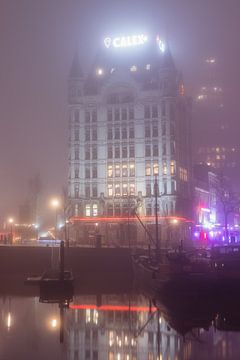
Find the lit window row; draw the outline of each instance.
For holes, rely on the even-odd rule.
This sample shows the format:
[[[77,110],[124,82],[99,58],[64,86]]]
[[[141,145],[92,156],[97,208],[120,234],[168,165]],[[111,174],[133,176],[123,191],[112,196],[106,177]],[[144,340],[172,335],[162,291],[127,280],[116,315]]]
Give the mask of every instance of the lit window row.
[[[131,195],[129,196],[134,196],[135,194],[135,183],[117,183],[113,184],[108,184],[108,196],[111,197],[116,196],[114,197],[126,196]]]
[[[86,204],[85,209],[85,216],[89,217],[92,216],[98,216],[98,205],[96,204]]]
[[[97,325],[98,324],[98,320],[99,316],[98,311],[96,309],[90,310],[92,309],[86,309],[86,315],[85,319],[86,323],[93,323]]]
[[[157,163],[152,163],[154,164],[148,163],[146,163],[145,166],[145,174],[146,176],[157,175],[159,174],[159,164]],[[176,165],[175,161],[171,161],[170,164],[170,175],[175,175],[176,171]],[[165,160],[162,164],[162,173],[163,175],[167,175],[168,173],[167,163]]]
[[[135,175],[135,164],[131,163],[129,164],[122,164],[108,165],[107,173],[109,178],[116,177],[134,177]]]

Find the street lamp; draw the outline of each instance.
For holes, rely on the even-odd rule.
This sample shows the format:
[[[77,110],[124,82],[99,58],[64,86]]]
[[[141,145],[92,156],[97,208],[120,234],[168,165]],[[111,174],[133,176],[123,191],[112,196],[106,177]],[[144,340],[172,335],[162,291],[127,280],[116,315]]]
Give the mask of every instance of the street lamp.
[[[57,230],[58,214],[58,209],[60,205],[60,202],[57,198],[53,198],[50,203],[53,209],[55,209],[55,241],[57,238]],[[51,258],[51,263],[53,269],[54,267],[54,254],[53,243],[52,241]]]
[[[54,210],[55,208],[55,240],[57,237],[57,230],[58,214],[58,209],[60,205],[60,201],[56,198],[53,198],[51,201],[51,205]]]
[[[11,232],[10,235],[11,233],[10,238],[10,242],[12,245],[13,241],[13,225],[14,219],[13,218],[9,218],[8,221],[8,222],[10,225],[10,230]]]

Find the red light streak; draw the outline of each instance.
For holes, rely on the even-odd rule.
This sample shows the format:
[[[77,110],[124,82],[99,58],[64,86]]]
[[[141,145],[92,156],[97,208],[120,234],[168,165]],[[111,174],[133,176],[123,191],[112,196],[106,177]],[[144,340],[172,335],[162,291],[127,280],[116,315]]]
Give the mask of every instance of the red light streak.
[[[136,222],[140,221],[134,216],[129,216],[131,217],[125,216],[121,216],[123,217],[73,217],[69,220],[75,222],[87,222],[91,223],[104,222],[111,222],[109,223],[116,222],[123,222],[125,221]],[[186,223],[193,222],[192,220],[183,217],[169,216],[158,216],[159,220],[163,219],[171,221],[176,220],[181,221]],[[155,222],[155,216],[142,216],[140,217],[142,221],[148,221]]]
[[[93,309],[101,311],[122,311],[141,312],[153,312],[157,310],[158,309],[154,307],[150,308],[148,307],[134,306],[130,306],[110,305],[103,305],[98,307],[97,305],[91,304],[83,304],[79,305],[75,304],[70,304],[68,308],[81,310],[88,309]]]

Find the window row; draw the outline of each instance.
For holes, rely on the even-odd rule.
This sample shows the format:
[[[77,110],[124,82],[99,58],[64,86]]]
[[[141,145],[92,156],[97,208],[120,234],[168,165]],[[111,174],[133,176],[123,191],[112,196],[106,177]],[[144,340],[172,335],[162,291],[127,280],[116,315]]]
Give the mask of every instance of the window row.
[[[89,217],[92,216],[98,216],[98,205],[96,204],[86,204],[85,209],[85,216]]]
[[[108,140],[117,139],[129,139],[127,138],[133,139],[135,136],[135,130],[133,125],[128,128],[127,126],[121,127],[115,127],[115,128],[108,126],[107,131],[107,138]],[[145,124],[145,138],[149,138],[153,137],[157,138],[159,135],[159,131],[158,124],[159,123],[155,122],[153,124],[149,123]],[[95,127],[85,127],[85,141],[97,141],[98,139],[98,133],[96,125]],[[74,129],[74,141],[79,141],[80,137],[80,130],[78,129]],[[173,122],[170,122],[170,135],[175,135],[175,126]],[[166,136],[166,122],[163,122],[161,127],[162,131],[162,136]]]
[[[167,185],[167,180],[163,180],[161,187],[158,190],[158,194],[175,194],[177,189],[176,182],[176,180],[171,180],[170,187],[169,191]],[[150,197],[155,196],[155,193],[154,184],[150,182],[147,182],[146,185],[146,197]]]
[[[135,183],[124,183],[124,182],[122,183],[108,184],[107,193],[109,197],[113,197],[113,196],[117,197],[124,196],[134,196],[135,194]]]
[[[158,175],[160,170],[159,168],[159,164],[157,162],[153,163],[147,162],[145,165],[145,175],[148,176],[154,175]],[[170,175],[175,175],[176,173],[176,163],[173,159],[170,163]],[[164,160],[162,164],[161,171],[162,175],[168,175],[168,168],[166,160],[165,162]]]
[[[175,207],[173,202],[164,202],[166,203],[162,203],[159,209],[159,215],[162,216],[174,215],[175,211]],[[151,204],[147,204],[146,207],[146,211],[145,209],[146,216],[150,216],[155,215],[155,206]]]
[[[148,143],[150,144],[145,144],[145,157],[158,156],[159,156],[159,146],[158,144],[154,144]],[[171,141],[170,144],[170,153],[171,155],[175,155],[176,151],[175,141]],[[164,143],[162,145],[162,156],[167,155],[167,145],[168,144]]]
[[[91,146],[93,147],[87,146],[85,148],[85,160],[97,160],[97,146]],[[78,148],[75,148],[74,153],[74,160],[79,160],[80,158],[80,153]]]
[[[127,216],[131,215],[131,213],[135,206],[135,204],[131,202],[121,204],[119,203],[108,204],[107,207],[107,216]],[[110,343],[112,345],[113,340],[111,340]]]
[[[108,126],[107,133],[107,138],[108,140],[117,139],[125,139],[129,138],[131,139],[135,137],[135,130],[133,125],[128,128],[127,126],[121,127],[123,128],[117,127],[113,128]]]
[[[85,141],[90,141],[90,140],[94,141],[98,140],[97,127],[91,127],[93,128],[87,127],[85,127]]]
[[[130,120],[134,119],[134,108],[132,107],[116,107],[114,108],[108,108],[107,111],[107,120],[110,121]]]
[[[180,167],[179,170],[179,176],[181,180],[187,182],[188,180],[188,174],[187,169]]]
[[[98,197],[98,187],[96,183],[90,184],[86,183],[85,186],[85,194],[84,194],[86,198],[90,198],[91,197],[95,198]],[[74,187],[74,197],[76,198],[80,198],[79,184],[75,184]]]
[[[107,154],[108,159],[113,159],[113,158],[117,159],[122,158],[134,158],[135,156],[135,148],[133,144],[129,145],[121,145],[123,146],[118,145],[112,146],[114,145],[108,145]]]
[[[144,132],[145,138],[158,137],[159,135],[159,126],[157,122],[153,122],[152,125],[149,121],[148,123],[145,123],[145,134]],[[167,125],[165,121],[161,123],[161,134],[162,136],[166,136],[167,134]],[[175,122],[174,124],[171,120],[170,125],[170,135],[175,135]]]
[[[95,165],[89,166],[91,165],[85,165],[85,178],[88,179],[92,177],[93,178],[97,178],[98,176],[97,165],[93,164]]]
[[[119,164],[111,165],[113,164],[108,165],[107,172],[107,174],[108,178],[117,177],[134,177],[135,175],[135,165],[134,163],[126,164],[122,163],[124,164]]]

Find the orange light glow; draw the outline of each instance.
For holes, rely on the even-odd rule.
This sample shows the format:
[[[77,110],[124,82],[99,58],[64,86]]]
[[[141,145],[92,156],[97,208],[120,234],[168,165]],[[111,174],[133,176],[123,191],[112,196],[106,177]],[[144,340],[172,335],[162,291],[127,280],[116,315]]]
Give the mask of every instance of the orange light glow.
[[[105,305],[99,306],[99,307],[93,304],[83,304],[79,305],[75,304],[71,304],[68,306],[72,309],[77,309],[81,310],[88,309],[93,309],[101,311],[122,311],[141,312],[153,312],[157,310],[155,307],[150,308],[148,307],[130,306],[110,305]]]

